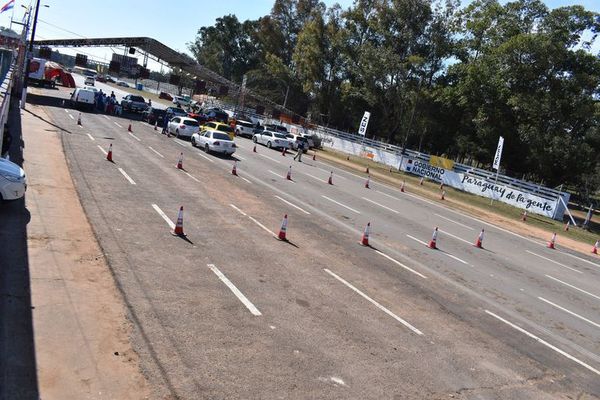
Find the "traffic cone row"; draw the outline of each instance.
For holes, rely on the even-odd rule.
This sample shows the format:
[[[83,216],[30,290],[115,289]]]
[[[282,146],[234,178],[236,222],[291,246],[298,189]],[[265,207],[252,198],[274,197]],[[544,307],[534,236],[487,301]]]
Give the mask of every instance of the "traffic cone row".
[[[526,222],[527,218],[527,211],[525,210],[522,215],[521,220],[525,222]]]
[[[157,131],[158,127],[157,129],[157,121],[155,121],[154,127],[154,131]]]
[[[284,147],[283,146],[281,155],[285,157],[286,155],[286,148]]]
[[[598,254],[598,249],[600,246],[600,241],[596,241],[593,247],[591,252],[594,254]]]
[[[366,226],[363,233],[361,240],[361,244],[364,246],[369,246],[369,237],[371,228],[370,221]]]
[[[421,177],[419,183],[419,185],[423,186],[424,179],[425,178]]]
[[[316,153],[313,153],[313,155],[312,160],[315,161],[316,161]]]
[[[278,235],[278,239],[283,241],[287,241],[286,232],[287,232],[288,218],[287,214],[285,214],[281,224],[280,230]]]
[[[433,249],[437,249],[437,243],[438,227],[435,227],[432,237],[428,245],[429,248]]]
[[[175,228],[173,232],[174,235],[181,236],[185,236],[183,229],[183,206],[181,206],[179,211],[177,220]]]
[[[445,192],[446,194],[445,190],[443,190],[441,191],[441,195],[440,199],[442,200],[445,200]]]
[[[401,192],[405,192],[405,181],[402,181],[402,183],[400,189]]]
[[[177,162],[176,168],[182,170],[183,168],[183,154],[181,151],[180,156],[178,160],[178,164]]]
[[[328,179],[328,183],[329,185],[333,185],[333,170],[332,172],[331,170],[330,175]]]
[[[254,153],[257,153],[257,147],[258,146],[254,145],[253,150]]]
[[[77,122],[78,123],[76,124],[81,126],[82,125],[81,118],[81,113],[79,113]]]
[[[570,220],[569,222],[568,220],[564,227],[564,231],[567,232],[565,231],[569,231],[570,224]]]
[[[286,179],[291,181],[292,180],[291,171],[292,167],[290,165],[286,175]]]
[[[369,168],[367,165],[365,172],[367,174],[369,174]]]
[[[367,176],[367,178],[365,182],[364,187],[368,189],[370,188],[370,176]]]
[[[132,132],[132,125],[130,121],[128,128],[128,132]]]
[[[476,241],[475,246],[475,247],[479,248],[483,248],[482,244],[483,242],[484,233],[484,229],[482,229]]]
[[[237,161],[234,161],[234,162],[231,173],[232,175],[237,176]]]

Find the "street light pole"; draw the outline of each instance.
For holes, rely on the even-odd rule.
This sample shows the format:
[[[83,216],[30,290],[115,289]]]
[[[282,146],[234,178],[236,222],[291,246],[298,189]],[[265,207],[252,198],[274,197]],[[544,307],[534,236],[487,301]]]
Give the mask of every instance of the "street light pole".
[[[35,13],[34,17],[31,37],[28,51],[26,55],[26,65],[25,70],[23,76],[24,81],[23,82],[22,94],[21,103],[21,108],[25,109],[27,93],[28,81],[28,77],[30,66],[31,59],[33,55],[33,44],[35,36],[36,31],[39,8],[40,4],[40,0],[36,1]],[[31,16],[31,10],[29,10],[28,25],[29,27],[29,19]]]

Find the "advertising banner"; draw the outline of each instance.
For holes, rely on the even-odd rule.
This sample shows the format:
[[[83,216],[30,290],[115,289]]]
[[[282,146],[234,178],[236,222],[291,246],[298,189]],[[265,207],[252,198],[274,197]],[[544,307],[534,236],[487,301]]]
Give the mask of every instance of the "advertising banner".
[[[361,121],[358,133],[359,135],[364,136],[366,135],[367,128],[370,117],[370,112],[366,111],[365,112],[361,120]]]
[[[493,168],[498,171],[500,166],[501,157],[503,148],[504,138],[500,135],[499,139],[495,156],[494,157],[493,164]]]
[[[430,156],[429,164],[433,166],[439,167],[443,168],[447,170],[453,170],[454,168],[454,161],[446,158],[435,156]]]

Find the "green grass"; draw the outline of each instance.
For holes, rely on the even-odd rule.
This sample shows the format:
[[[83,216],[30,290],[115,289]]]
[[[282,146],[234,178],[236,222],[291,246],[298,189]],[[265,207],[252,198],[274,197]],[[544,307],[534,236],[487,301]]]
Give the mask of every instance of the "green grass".
[[[542,229],[548,232],[548,240],[553,232],[557,232],[562,237],[566,237],[583,243],[592,245],[600,237],[600,225],[592,219],[592,223],[589,231],[571,225],[569,231],[563,231],[565,223],[535,214],[528,213],[526,222],[521,221],[523,210],[501,202],[495,201],[490,205],[490,199],[465,192],[446,186],[445,204],[463,211],[478,218],[477,210],[495,214],[517,224],[524,224]],[[327,157],[339,163],[344,168],[357,170],[365,173],[367,165],[371,175],[378,179],[386,181],[392,185],[399,188],[403,179],[406,183],[407,190],[418,193],[430,199],[440,202],[440,183],[424,180],[423,187],[419,185],[420,178],[394,169],[390,171],[390,167],[372,161],[362,157],[352,156],[330,149],[324,149],[319,152],[325,153]],[[354,165],[350,168],[344,162],[348,163],[348,159]]]

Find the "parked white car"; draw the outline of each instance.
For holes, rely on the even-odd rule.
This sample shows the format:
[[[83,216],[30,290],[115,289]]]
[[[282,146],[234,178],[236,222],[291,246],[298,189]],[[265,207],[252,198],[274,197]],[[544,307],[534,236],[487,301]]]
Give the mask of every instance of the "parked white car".
[[[177,116],[171,119],[168,125],[168,130],[170,134],[173,134],[177,137],[186,137],[191,138],[193,134],[199,132],[199,126],[198,122],[194,119],[186,117]]]
[[[235,130],[236,136],[240,136],[245,137],[252,138],[254,132],[254,128],[255,126],[252,122],[243,120],[237,120],[236,123]]]
[[[84,107],[90,109],[88,110],[93,110],[95,103],[95,92],[86,88],[76,88],[71,95],[70,100],[71,105],[76,108],[80,108]]]
[[[263,130],[263,131],[255,133],[253,136],[253,143],[259,143],[265,145],[269,148],[286,149],[290,149],[290,143],[287,139],[285,134],[275,132],[267,130]]]
[[[189,97],[179,96],[175,95],[177,96],[173,96],[173,101],[172,99],[173,104],[174,104],[181,107],[189,107],[191,103],[191,99]]]
[[[287,134],[286,136],[290,142],[291,148],[291,149],[296,150],[298,150],[300,146],[304,152],[302,153],[306,153],[309,148],[309,143],[307,138],[299,134]]]
[[[95,86],[95,79],[93,77],[89,77],[89,76],[85,78],[84,85],[86,85]]]
[[[15,200],[24,196],[27,186],[26,176],[24,170],[14,163],[1,157],[0,160],[0,200]]]
[[[192,146],[197,146],[204,149],[207,152],[216,152],[228,155],[235,153],[237,146],[227,133],[214,130],[205,130],[200,133],[195,133],[191,139]]]

